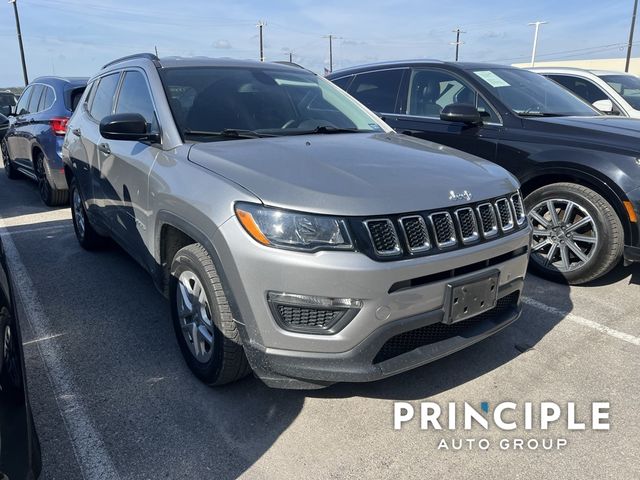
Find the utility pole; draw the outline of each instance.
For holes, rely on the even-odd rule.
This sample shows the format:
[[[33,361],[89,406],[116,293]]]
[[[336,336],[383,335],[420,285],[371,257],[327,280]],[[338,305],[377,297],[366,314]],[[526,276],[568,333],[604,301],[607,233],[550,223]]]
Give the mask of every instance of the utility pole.
[[[535,26],[534,40],[533,45],[531,61],[531,67],[535,67],[535,57],[536,55],[538,36],[540,24],[541,25],[549,23],[545,21],[537,21],[535,22],[530,23],[527,25],[534,26]]]
[[[625,72],[629,71],[630,62],[631,58],[631,53],[634,33],[634,29],[636,21],[636,16],[638,4],[638,0],[634,0],[634,5],[631,24],[630,29],[626,60],[625,68]]]
[[[293,51],[289,51],[289,52],[284,55],[288,55],[289,63],[293,63],[293,57],[294,53]]]
[[[158,57],[158,51],[157,46],[154,46],[155,52],[156,57]]]
[[[459,46],[465,43],[460,41],[460,34],[463,33],[467,33],[459,28],[454,29],[452,32],[456,33],[456,41],[449,44],[454,45],[455,45],[455,61],[457,62],[459,58]]]
[[[264,21],[260,20],[256,26],[259,28],[259,34],[260,54],[260,61],[263,62],[265,61],[264,55],[263,38],[263,29],[266,24]]]
[[[328,38],[329,40],[329,73],[332,73],[333,69],[333,49],[332,44],[334,39],[339,39],[343,38],[332,34],[327,35],[323,36],[323,38]]]
[[[23,74],[25,86],[29,84],[28,77],[25,57],[21,31],[18,9],[16,0],[9,0],[9,3],[12,3],[13,5],[15,17],[17,34],[21,58]]]

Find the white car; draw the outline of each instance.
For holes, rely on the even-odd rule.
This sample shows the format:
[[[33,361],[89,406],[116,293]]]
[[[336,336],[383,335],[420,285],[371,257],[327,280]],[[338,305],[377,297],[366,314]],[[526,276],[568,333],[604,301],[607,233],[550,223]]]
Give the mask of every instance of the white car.
[[[635,118],[640,118],[640,78],[632,74],[614,71],[592,70],[564,67],[539,67],[530,69],[557,82],[601,111],[607,114],[625,116]]]

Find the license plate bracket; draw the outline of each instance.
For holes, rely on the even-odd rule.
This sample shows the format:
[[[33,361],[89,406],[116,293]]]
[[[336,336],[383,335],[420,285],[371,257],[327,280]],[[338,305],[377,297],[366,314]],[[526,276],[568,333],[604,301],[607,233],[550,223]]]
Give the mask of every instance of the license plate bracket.
[[[444,323],[451,324],[459,322],[489,310],[496,306],[498,292],[500,271],[496,270],[472,278],[457,282],[452,282],[447,285],[446,297],[446,301],[445,305],[448,307],[445,312]]]

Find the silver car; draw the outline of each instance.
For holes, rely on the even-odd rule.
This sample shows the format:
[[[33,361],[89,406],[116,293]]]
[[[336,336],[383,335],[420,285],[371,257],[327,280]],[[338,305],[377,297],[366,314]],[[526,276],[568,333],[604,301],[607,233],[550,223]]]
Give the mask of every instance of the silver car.
[[[449,148],[398,134],[362,105],[321,77],[296,66],[231,60],[170,58],[141,54],[111,62],[93,78],[69,124],[63,150],[75,229],[80,244],[87,249],[99,248],[111,236],[151,273],[159,289],[169,297],[176,336],[189,368],[208,385],[219,385],[238,380],[252,371],[269,386],[288,388],[317,388],[341,381],[363,382],[379,379],[428,363],[488,337],[514,321],[520,314],[520,298],[528,259],[530,232],[515,178],[497,165]]]

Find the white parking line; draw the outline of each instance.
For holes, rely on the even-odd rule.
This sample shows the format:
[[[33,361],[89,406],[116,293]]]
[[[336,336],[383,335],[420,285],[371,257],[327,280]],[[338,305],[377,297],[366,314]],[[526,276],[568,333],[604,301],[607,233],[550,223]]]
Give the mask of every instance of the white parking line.
[[[565,312],[557,308],[545,304],[529,297],[522,297],[522,302],[533,307],[547,312],[553,315],[563,317],[573,322],[589,328],[593,329],[610,336],[627,342],[640,347],[640,338],[611,328],[594,321],[582,317],[569,312]]]
[[[45,367],[46,373],[54,389],[57,405],[66,427],[77,460],[85,479],[111,480],[120,478],[109,454],[83,403],[71,373],[65,364],[59,348],[54,338],[55,334],[38,297],[31,279],[10,234],[6,229],[5,221],[0,216],[0,227],[6,258],[14,280],[15,295],[23,307],[26,319],[37,339],[49,338],[47,342],[35,342]]]

